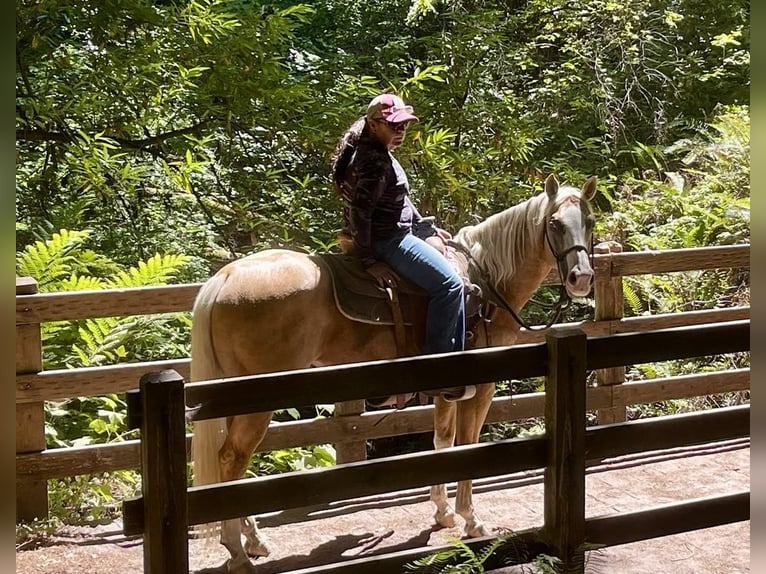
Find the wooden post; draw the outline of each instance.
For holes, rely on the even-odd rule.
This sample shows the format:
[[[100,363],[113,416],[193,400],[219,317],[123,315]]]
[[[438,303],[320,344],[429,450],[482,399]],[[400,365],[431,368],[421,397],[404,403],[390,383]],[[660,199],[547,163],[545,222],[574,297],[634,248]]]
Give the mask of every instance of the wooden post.
[[[336,464],[341,464],[366,460],[366,439],[363,437],[359,438],[352,434],[348,437],[355,440],[341,442],[335,444],[336,458]],[[335,403],[334,418],[351,415],[359,415],[365,412],[365,400],[348,401]]]
[[[610,272],[606,277],[597,275],[594,283],[595,321],[618,320],[623,318],[624,301],[622,281],[622,277],[612,277]],[[608,424],[626,421],[626,405],[614,403],[614,394],[610,400],[611,407],[597,410],[597,424]],[[612,368],[596,370],[597,386],[612,386],[624,383],[626,370],[624,366]],[[594,249],[596,254],[622,253],[622,247],[618,242],[608,241],[597,244]],[[614,330],[610,323],[609,334],[614,334]],[[611,270],[611,264],[607,267]]]
[[[16,454],[42,452],[46,449],[44,406],[44,402],[16,403]],[[42,372],[41,324],[32,317],[19,316],[26,310],[17,310],[16,335],[16,374],[32,374]],[[47,479],[16,475],[16,521],[31,521],[35,519],[44,519],[48,517]],[[30,277],[16,277],[16,295],[30,295],[38,293],[38,282]]]
[[[563,572],[580,574],[584,572],[585,500],[585,431],[586,363],[587,341],[584,332],[580,328],[558,327],[548,333],[546,337],[548,352],[548,371],[545,386],[546,390],[545,419],[548,450],[544,481],[544,519],[543,536],[563,563]]]
[[[140,379],[140,389],[142,400],[141,437],[142,488],[144,511],[144,573],[149,574],[175,574],[188,572],[187,468],[186,464],[185,407],[184,385],[182,377],[172,369],[159,372],[148,373]]]

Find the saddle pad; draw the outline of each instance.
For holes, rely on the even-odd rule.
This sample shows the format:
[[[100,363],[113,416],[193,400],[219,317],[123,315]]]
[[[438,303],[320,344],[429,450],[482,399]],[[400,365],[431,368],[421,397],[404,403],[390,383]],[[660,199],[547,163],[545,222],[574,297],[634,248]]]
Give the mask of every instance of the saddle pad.
[[[309,256],[311,259],[328,270],[331,277],[336,304],[340,312],[349,319],[372,324],[393,325],[394,321],[387,291],[379,286],[373,277],[365,271],[358,257],[340,254],[322,254]],[[414,310],[424,312],[427,302],[427,294],[423,289],[408,281],[400,279],[397,288],[399,303],[405,325],[412,325]]]

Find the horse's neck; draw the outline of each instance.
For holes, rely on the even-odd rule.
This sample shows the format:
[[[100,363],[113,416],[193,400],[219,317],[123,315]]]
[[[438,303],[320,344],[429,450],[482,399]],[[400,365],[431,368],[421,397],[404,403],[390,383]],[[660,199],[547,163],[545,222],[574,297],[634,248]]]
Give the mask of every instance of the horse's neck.
[[[474,253],[477,245],[483,253],[482,261],[493,260],[494,264],[484,264],[477,262],[489,281],[516,312],[520,311],[555,266],[555,261],[545,244],[544,233],[545,218],[537,215],[545,206],[542,202],[544,198],[537,197],[494,215],[473,227],[462,229],[455,238]],[[504,344],[511,344],[519,327],[509,313],[498,313],[492,324],[496,331],[503,331],[508,340]],[[503,265],[496,264],[502,259]]]
[[[519,260],[515,272],[511,278],[497,285],[497,290],[517,313],[527,302],[537,290],[554,266],[547,256],[547,250],[542,246],[538,246],[533,253],[528,253]]]
[[[492,216],[475,226],[460,229],[455,239],[469,249],[475,258],[485,277],[506,299],[514,308],[523,306],[540,285],[554,266],[555,261],[545,244],[544,233],[545,217],[542,216],[546,207],[545,196],[536,196],[524,202]]]

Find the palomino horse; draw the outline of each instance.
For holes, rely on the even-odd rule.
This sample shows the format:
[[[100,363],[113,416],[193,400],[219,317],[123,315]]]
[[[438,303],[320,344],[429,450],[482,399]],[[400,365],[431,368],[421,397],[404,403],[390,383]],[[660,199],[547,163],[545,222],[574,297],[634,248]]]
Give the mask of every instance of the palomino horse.
[[[337,310],[328,273],[305,254],[286,250],[265,250],[226,265],[201,287],[193,309],[191,380],[197,381],[345,363],[393,358],[398,354],[393,329],[349,320]],[[588,255],[594,221],[590,203],[597,187],[593,176],[580,189],[561,185],[552,174],[545,181],[545,191],[476,225],[460,229],[454,240],[469,250],[475,266],[515,312],[521,309],[551,270],[557,267],[568,295],[578,298],[589,294],[594,276]],[[195,423],[193,453],[195,484],[206,484],[242,478],[252,454],[267,432],[272,412],[263,412]],[[438,449],[477,442],[494,393],[494,383],[479,385],[473,398],[451,403],[440,397],[435,397],[434,446]],[[254,517],[222,521],[220,541],[232,555],[227,563],[229,572],[256,572],[248,556],[268,555],[268,549],[258,535]],[[512,345],[520,327],[510,313],[500,310],[478,332],[476,346]],[[470,480],[458,483],[455,508],[465,522],[465,533],[471,537],[487,535],[489,531],[474,512]],[[446,485],[432,486],[431,497],[436,506],[435,521],[445,527],[455,526],[455,513],[448,504]],[[241,534],[245,534],[246,544],[242,547]]]

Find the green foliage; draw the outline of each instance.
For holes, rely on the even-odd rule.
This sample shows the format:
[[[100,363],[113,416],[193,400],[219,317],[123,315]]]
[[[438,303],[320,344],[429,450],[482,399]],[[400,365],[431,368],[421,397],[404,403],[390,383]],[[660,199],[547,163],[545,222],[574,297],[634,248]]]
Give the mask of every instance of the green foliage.
[[[83,475],[49,480],[49,512],[65,524],[98,523],[113,520],[120,513],[121,501],[139,494],[140,488],[140,476],[131,471],[119,471],[95,475]]]
[[[694,138],[681,138],[660,152],[653,152],[650,160],[642,159],[648,153],[634,154],[634,160],[642,176],[628,176],[618,183],[612,201],[615,211],[601,220],[603,232],[615,240],[634,249],[667,249],[749,242],[750,204],[750,168],[749,111],[742,107],[723,108],[709,125],[700,129]]]
[[[256,452],[252,458],[248,468],[246,474],[253,477],[314,468],[333,466],[336,461],[336,455],[334,447],[329,444],[323,444],[270,451]],[[303,419],[309,419],[313,417],[322,418],[333,415],[334,404],[318,405],[314,408],[276,410],[272,419],[278,422]]]
[[[405,572],[414,572],[428,574],[481,574],[486,572],[485,563],[502,545],[513,539],[513,534],[499,537],[483,548],[476,552],[461,540],[454,538],[450,540],[452,548],[432,554],[405,565]]]
[[[61,519],[54,516],[44,520],[35,519],[31,522],[22,522],[16,524],[16,538],[15,536],[16,551],[33,548],[43,545],[51,536],[53,536],[62,525]]]
[[[153,316],[96,318],[74,321],[44,323],[42,327],[43,359],[45,368],[95,366],[118,362],[188,356],[188,336],[183,336],[190,326],[189,313]],[[29,276],[38,280],[40,292],[112,289],[164,285],[176,279],[182,269],[190,260],[189,256],[158,253],[134,266],[126,268],[89,248],[86,243],[93,233],[89,230],[73,231],[63,229],[46,240],[39,239],[17,254],[16,270],[17,276]]]
[[[330,445],[313,445],[315,446],[300,447],[270,451],[266,451],[259,453],[253,458],[245,475],[252,477],[316,468],[334,466],[336,459],[335,449]]]
[[[42,324],[43,360],[45,368],[94,366],[147,359],[158,356],[188,356],[188,345],[181,333],[189,328],[188,313],[181,316],[127,318],[109,317],[47,323]],[[74,231],[63,229],[47,238],[38,239],[16,255],[16,271],[18,276],[31,276],[37,280],[41,292],[71,291],[161,285],[173,280],[190,258],[182,255],[156,255],[131,267],[126,268],[104,256],[97,254],[86,245],[92,234],[90,230]],[[95,397],[80,397],[59,401],[48,401],[44,404],[46,444],[50,448],[122,441],[136,436],[135,431],[128,431],[125,424],[126,404],[122,395],[109,394]],[[83,475],[49,482],[50,512],[65,522],[77,522],[107,518],[118,512],[117,500],[134,494],[137,476],[134,472],[124,471],[101,477]]]
[[[115,442],[137,437],[137,431],[128,431],[125,426],[126,406],[123,395],[109,394],[103,396],[74,398],[63,401],[50,401],[45,403],[46,424],[45,429],[48,447],[83,446],[96,443]]]
[[[721,104],[747,104],[749,81],[749,10],[745,0],[714,5],[686,0],[665,8],[647,0],[568,2],[564,7],[547,0],[520,3],[358,2],[265,5],[227,0],[148,4],[133,0],[88,9],[60,0],[20,3],[17,10],[17,218],[31,230],[44,220],[56,228],[79,228],[87,220],[97,250],[122,263],[144,259],[161,249],[195,255],[195,265],[186,268],[189,280],[203,280],[216,262],[268,246],[295,245],[329,249],[340,223],[338,199],[329,191],[328,156],[339,135],[364,109],[371,96],[382,90],[398,90],[414,103],[422,120],[398,154],[410,173],[415,198],[424,213],[437,215],[452,230],[527,197],[539,186],[539,175],[553,170],[573,182],[593,173],[603,178],[648,161],[656,172],[664,143],[685,138]]]
[[[37,280],[40,292],[54,291],[64,283],[68,281],[70,286],[78,286],[78,281],[73,279],[77,271],[89,273],[91,269],[95,270],[108,270],[111,266],[107,259],[82,246],[91,233],[88,231],[72,231],[63,229],[53,235],[47,241],[39,240],[27,246],[22,253],[17,254],[16,269],[17,276],[33,277]],[[83,289],[92,288],[98,288],[102,285],[97,278],[90,277],[86,282],[81,285]]]
[[[558,574],[562,572],[562,563],[559,558],[542,553],[535,555],[525,539],[512,532],[505,532],[484,546],[475,551],[460,539],[450,539],[451,548],[428,555],[405,565],[404,571],[423,574],[482,574],[486,572],[495,571],[500,567],[512,564],[520,564],[520,572],[528,574]],[[586,544],[585,551],[589,552],[600,549],[594,545]],[[585,557],[586,567],[589,557]]]
[[[657,153],[647,151],[644,146],[634,157],[641,176],[628,175],[619,183],[614,177],[615,190],[610,199],[614,210],[600,218],[598,232],[632,250],[654,250],[748,243],[750,238],[750,165],[749,114],[746,108],[735,106],[722,108],[708,126],[699,129],[695,137],[681,139]],[[749,303],[749,273],[738,270],[726,271],[706,270],[680,273],[625,277],[623,283],[627,314],[660,313],[705,309]]]

